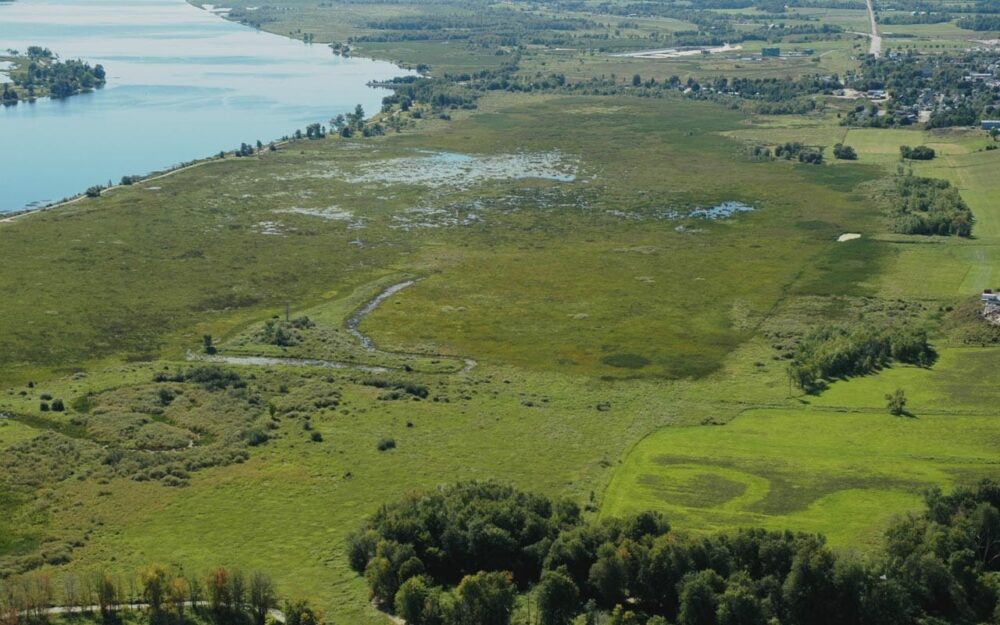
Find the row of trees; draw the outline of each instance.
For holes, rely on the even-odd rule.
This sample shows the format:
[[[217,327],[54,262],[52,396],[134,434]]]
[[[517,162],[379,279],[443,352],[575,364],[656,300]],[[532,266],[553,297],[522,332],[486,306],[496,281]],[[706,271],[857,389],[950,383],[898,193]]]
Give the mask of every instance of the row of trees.
[[[272,611],[279,606],[275,584],[267,574],[260,572],[244,575],[240,570],[218,567],[203,575],[186,575],[181,571],[160,565],[152,565],[134,576],[120,577],[101,570],[83,575],[68,573],[57,580],[51,573],[39,573],[25,576],[0,584],[0,620],[6,625],[17,625],[21,623],[46,623],[58,614],[71,613],[93,614],[106,624],[119,623],[125,611],[142,611],[155,624],[184,623],[192,614],[220,625],[264,625]],[[318,625],[322,618],[306,601],[284,603],[284,617],[291,625]]]
[[[609,622],[615,625],[769,625],[899,625],[996,622],[1000,589],[1000,485],[987,481],[974,488],[959,488],[950,496],[934,490],[926,496],[927,512],[897,521],[886,533],[884,550],[868,559],[836,555],[818,535],[750,529],[697,537],[675,533],[658,513],[645,513],[626,518],[584,522],[571,503],[558,503],[490,483],[461,483],[383,507],[350,542],[351,565],[366,575],[374,599],[413,625],[508,625],[520,591],[526,593],[521,604],[539,625]],[[435,512],[437,506],[459,513],[457,517]],[[445,561],[459,568],[438,568]]]
[[[978,31],[995,31],[1000,30],[1000,15],[973,15],[960,18],[957,22],[958,27],[964,29]]]
[[[855,327],[827,326],[815,330],[800,341],[788,369],[789,380],[803,390],[810,392],[820,389],[826,380],[867,374],[887,366],[894,361],[925,366],[932,363],[936,355],[929,343],[926,332],[913,328],[892,329],[860,325]]]
[[[823,153],[822,148],[814,148],[808,147],[799,142],[787,142],[774,147],[774,153],[776,157],[788,160],[797,159],[799,162],[813,164],[822,164],[823,160]]]

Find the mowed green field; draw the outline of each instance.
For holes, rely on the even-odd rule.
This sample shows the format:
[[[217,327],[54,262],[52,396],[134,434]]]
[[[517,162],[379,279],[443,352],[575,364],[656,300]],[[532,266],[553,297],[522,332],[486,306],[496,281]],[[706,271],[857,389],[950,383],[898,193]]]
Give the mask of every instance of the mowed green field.
[[[619,515],[650,508],[662,510],[679,528],[702,531],[751,526],[821,532],[837,547],[866,548],[879,544],[881,532],[893,517],[921,506],[921,491],[932,486],[950,487],[982,476],[1000,477],[1000,426],[995,415],[940,415],[897,418],[874,408],[864,411],[836,411],[813,409],[751,409],[724,426],[668,427],[648,437],[631,452],[611,484],[602,507],[602,515]]]

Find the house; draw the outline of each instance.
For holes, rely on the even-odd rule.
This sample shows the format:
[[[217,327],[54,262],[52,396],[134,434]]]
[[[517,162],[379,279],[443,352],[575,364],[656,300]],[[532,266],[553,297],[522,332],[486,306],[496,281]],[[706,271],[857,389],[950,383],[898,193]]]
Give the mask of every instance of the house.
[[[982,120],[981,125],[982,130],[990,130],[995,129],[1000,130],[1000,120]]]
[[[886,91],[881,89],[874,89],[867,91],[866,96],[871,99],[882,99],[887,97]]]
[[[769,57],[780,57],[780,48],[776,47],[769,47],[767,48],[762,48],[761,53],[762,57],[768,58]]]
[[[1000,293],[995,293],[988,289],[982,293],[981,300],[989,304],[1000,304]]]

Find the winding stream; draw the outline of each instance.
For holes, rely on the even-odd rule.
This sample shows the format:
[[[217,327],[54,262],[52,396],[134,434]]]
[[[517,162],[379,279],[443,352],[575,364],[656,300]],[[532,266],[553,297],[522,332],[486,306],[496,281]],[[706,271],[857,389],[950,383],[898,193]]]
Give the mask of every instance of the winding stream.
[[[372,366],[340,361],[306,358],[262,356],[232,356],[219,354],[209,355],[188,351],[186,359],[190,361],[257,367],[280,366],[311,367],[333,369],[353,369],[373,373],[385,373],[392,370],[388,367]],[[370,352],[378,352],[373,339],[359,330],[362,320],[376,309],[389,298],[416,283],[416,280],[410,280],[390,286],[380,293],[350,316],[346,323],[349,333],[356,337],[363,348]],[[479,364],[476,360],[469,358],[462,358],[463,366],[459,373],[468,373]],[[411,356],[430,356],[425,354],[400,354],[396,352],[383,352],[389,354]]]
[[[359,331],[360,324],[364,317],[370,314],[386,300],[403,290],[415,284],[415,280],[409,280],[404,282],[391,286],[377,296],[349,317],[346,324],[348,332],[357,338],[360,342],[363,348],[369,351],[377,351],[372,338]]]

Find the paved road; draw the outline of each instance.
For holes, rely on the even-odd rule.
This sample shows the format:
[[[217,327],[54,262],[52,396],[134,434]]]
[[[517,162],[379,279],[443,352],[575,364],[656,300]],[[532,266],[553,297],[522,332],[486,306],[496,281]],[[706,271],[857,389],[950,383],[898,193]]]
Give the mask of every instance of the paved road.
[[[881,57],[882,39],[878,33],[876,19],[873,4],[873,0],[866,0],[871,28],[869,53],[876,57]]]

